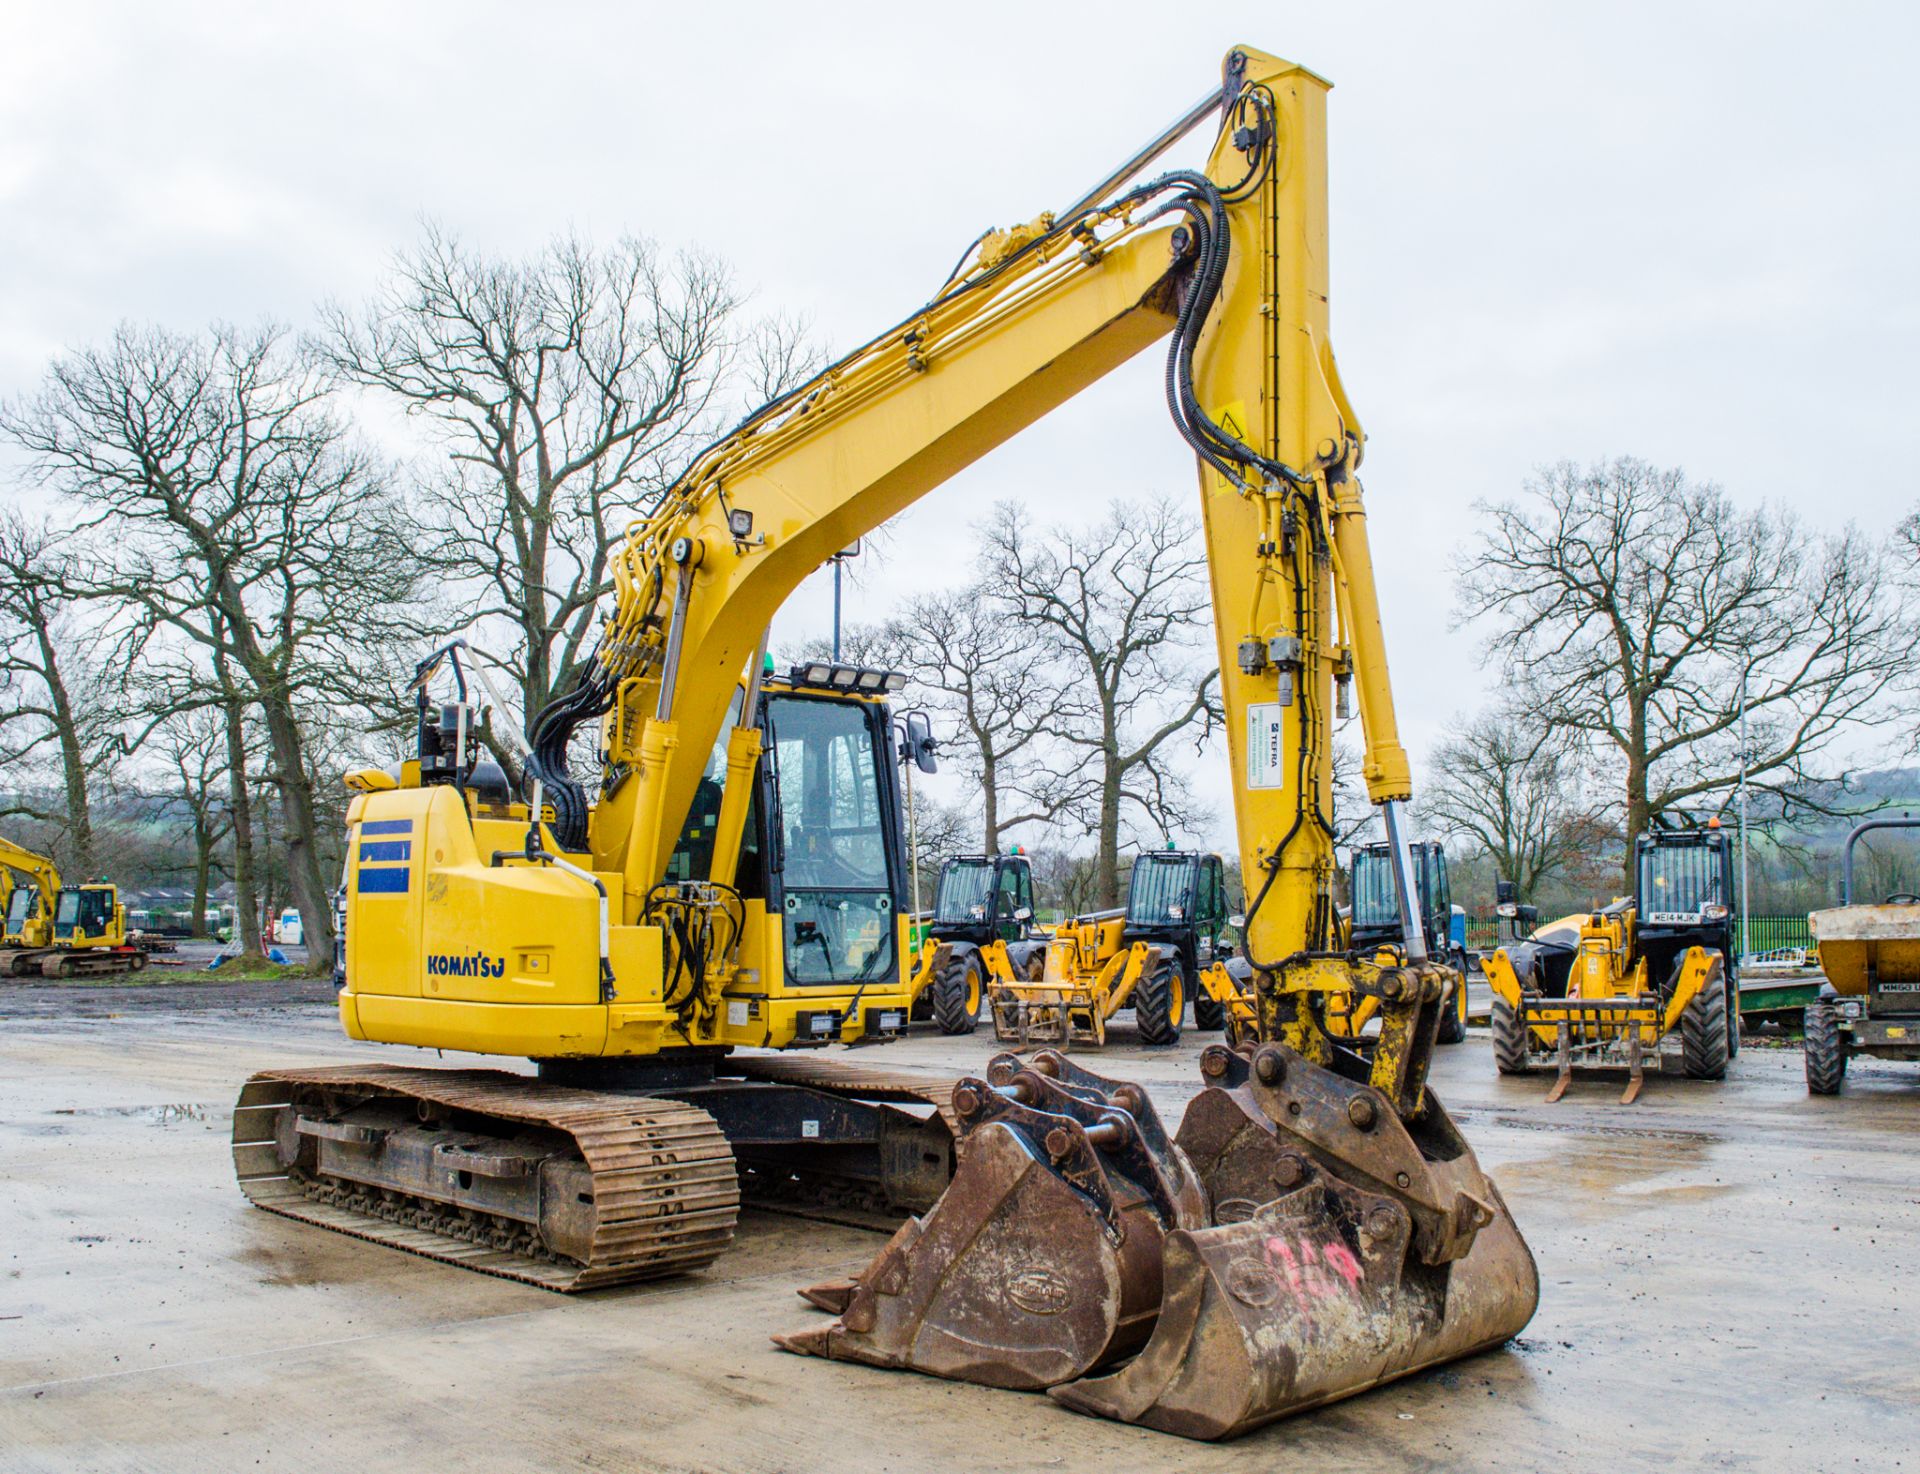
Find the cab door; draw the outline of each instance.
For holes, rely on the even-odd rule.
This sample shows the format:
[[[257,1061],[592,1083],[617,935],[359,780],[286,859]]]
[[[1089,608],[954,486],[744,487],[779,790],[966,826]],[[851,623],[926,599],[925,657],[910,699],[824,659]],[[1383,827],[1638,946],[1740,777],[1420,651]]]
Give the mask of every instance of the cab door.
[[[1030,873],[1026,866],[1003,861],[997,867],[993,905],[994,935],[1002,941],[1020,940],[1024,933],[1026,925],[1016,918],[1022,907],[1031,910],[1031,890]]]
[[[1203,859],[1197,911],[1197,920],[1200,932],[1212,940],[1225,923],[1225,893],[1223,865],[1219,856],[1209,855]]]

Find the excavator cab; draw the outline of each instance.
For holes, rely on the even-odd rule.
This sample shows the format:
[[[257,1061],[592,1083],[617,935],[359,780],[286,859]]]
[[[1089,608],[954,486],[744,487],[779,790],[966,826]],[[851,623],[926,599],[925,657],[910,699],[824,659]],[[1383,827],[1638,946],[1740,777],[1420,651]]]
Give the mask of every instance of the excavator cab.
[[[15,886],[9,899],[5,925],[5,945],[9,947],[40,947],[48,944],[50,934],[37,887],[31,883],[20,883]]]
[[[902,970],[897,920],[904,899],[906,870],[896,777],[890,758],[892,721],[881,687],[856,694],[833,673],[855,674],[853,667],[803,665],[766,683],[758,708],[763,761],[749,801],[732,885],[745,897],[763,899],[768,917],[780,917],[782,973],[787,985],[842,989],[849,983],[892,989]],[[710,876],[725,789],[727,755],[724,737],[713,749],[664,877],[686,885]]]
[[[884,702],[847,698],[829,687],[770,688],[764,701],[765,769],[763,823],[750,811],[751,850],[743,844],[742,869],[756,868],[770,914],[783,915],[784,975],[790,986],[844,987],[848,982],[890,989],[899,979],[901,959],[896,923],[905,886],[905,866],[891,752],[891,719]]]
[[[55,913],[53,928],[56,945],[79,948],[121,945],[124,941],[124,929],[115,886],[108,884],[91,884],[63,889]]]

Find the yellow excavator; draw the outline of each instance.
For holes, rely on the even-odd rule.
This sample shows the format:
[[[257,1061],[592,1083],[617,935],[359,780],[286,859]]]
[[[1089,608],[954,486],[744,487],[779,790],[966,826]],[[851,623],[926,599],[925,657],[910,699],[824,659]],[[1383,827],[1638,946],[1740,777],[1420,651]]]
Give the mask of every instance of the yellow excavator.
[[[53,860],[0,837],[0,866],[9,872],[4,941],[0,941],[0,976],[41,976],[49,978],[107,975],[144,969],[147,952],[129,940],[123,906],[113,883],[102,882],[65,886]],[[27,877],[27,884],[12,884],[11,871]]]
[[[262,1208],[563,1291],[700,1268],[726,1249],[742,1197],[824,1212],[912,1213],[861,1275],[804,1292],[831,1317],[778,1340],[788,1350],[1047,1392],[1064,1407],[1200,1438],[1219,1438],[1507,1340],[1532,1316],[1539,1279],[1510,1212],[1425,1080],[1450,976],[1425,951],[1405,826],[1410,766],[1398,740],[1358,476],[1364,441],[1328,345],[1326,82],[1305,68],[1241,47],[1193,109],[1067,208],[980,237],[932,299],[708,447],[630,528],[615,563],[616,603],[587,672],[534,721],[524,794],[481,757],[457,648],[418,672],[418,757],[351,776],[341,1019],[352,1038],[535,1059],[537,1074],[359,1064],[256,1074],[234,1112],[234,1159],[246,1193]],[[1201,1088],[1171,1135],[1139,1086],[1090,1074],[1051,1050],[948,1083],[860,1066],[808,1046],[880,1044],[905,1027],[909,930],[887,698],[902,682],[892,672],[821,662],[765,674],[768,623],[800,582],[832,556],[1058,405],[1163,339],[1167,407],[1198,460],[1253,972],[1254,1038],[1203,1052]],[[1391,965],[1355,960],[1335,946],[1330,723],[1357,689],[1367,739],[1365,779],[1395,847],[1405,952]],[[1378,999],[1379,1038],[1363,1057],[1322,1027],[1325,997],[1356,992]],[[1146,173],[1167,147],[1211,125],[1205,169]],[[599,757],[584,777],[568,765],[576,735]],[[428,695],[444,670],[453,700]]]

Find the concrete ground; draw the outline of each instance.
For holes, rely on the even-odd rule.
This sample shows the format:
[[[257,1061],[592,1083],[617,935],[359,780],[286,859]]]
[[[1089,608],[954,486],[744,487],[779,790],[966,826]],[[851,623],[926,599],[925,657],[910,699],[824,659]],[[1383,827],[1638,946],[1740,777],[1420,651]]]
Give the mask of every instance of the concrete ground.
[[[432,1063],[431,1053],[353,1046],[338,1035],[323,984],[11,988],[0,991],[0,1471],[428,1470],[835,1471],[1592,1469],[1885,1470],[1920,1466],[1920,1135],[1920,1068],[1857,1062],[1841,1098],[1809,1099],[1795,1051],[1747,1049],[1723,1086],[1654,1078],[1636,1106],[1617,1106],[1617,1082],[1582,1082],[1556,1107],[1541,1105],[1546,1080],[1497,1078],[1484,1032],[1440,1053],[1434,1081],[1505,1193],[1540,1263],[1540,1312],[1513,1347],[1399,1383],[1216,1447],[1079,1417],[1044,1399],[782,1354],[766,1337],[813,1320],[794,1287],[861,1266],[882,1241],[875,1234],[763,1214],[745,1216],[736,1247],[704,1276],[569,1299],[382,1249],[249,1209],[230,1180],[228,1103],[256,1066],[370,1058]],[[1145,1082],[1171,1123],[1194,1088],[1198,1035],[1165,1052],[1135,1047],[1125,1026],[1098,1068]],[[979,1069],[993,1048],[987,1034],[957,1041],[922,1035],[863,1059],[942,1073]]]

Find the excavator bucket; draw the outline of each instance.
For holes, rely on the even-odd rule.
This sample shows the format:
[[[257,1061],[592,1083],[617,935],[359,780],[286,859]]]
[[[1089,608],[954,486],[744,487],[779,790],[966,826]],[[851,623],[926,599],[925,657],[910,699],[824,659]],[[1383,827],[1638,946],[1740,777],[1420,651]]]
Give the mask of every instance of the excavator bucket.
[[[1273,1044],[1246,1054],[1213,1045],[1201,1059],[1208,1084],[1186,1112],[1177,1140],[1210,1194],[1213,1225],[1172,1229],[1163,1239],[1163,1299],[1152,1337],[1137,1358],[1115,1373],[1052,1387],[1049,1395],[1067,1407],[1198,1439],[1221,1439],[1446,1361],[1499,1345],[1523,1329],[1538,1304],[1538,1279],[1533,1260],[1499,1194],[1431,1092],[1412,1121],[1403,1122],[1372,1087]]]
[[[964,1079],[952,1095],[961,1132],[954,1180],[926,1216],[908,1221],[857,1278],[801,1291],[808,1302],[838,1315],[831,1324],[773,1339],[789,1351],[913,1370],[1000,1387],[1035,1391],[1080,1377],[1138,1349],[1148,1339],[1161,1303],[1162,1244],[1168,1232],[1199,1229],[1206,1223],[1204,1196],[1183,1154],[1168,1138],[1143,1090],[1079,1068],[1052,1050],[1024,1062],[1012,1055],[996,1056],[985,1079]]]

